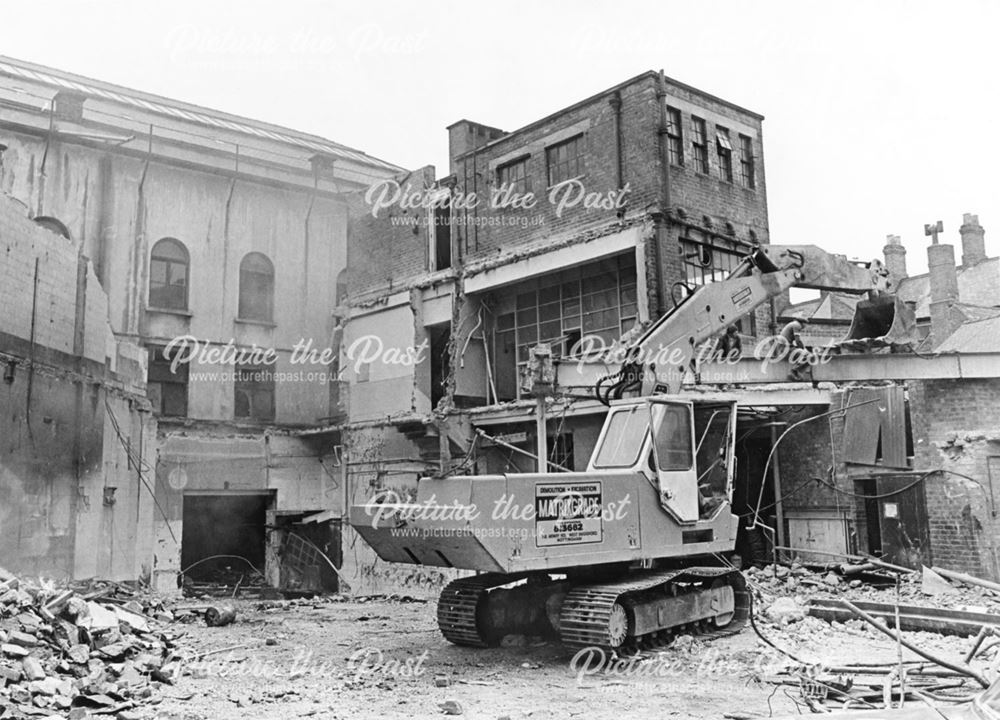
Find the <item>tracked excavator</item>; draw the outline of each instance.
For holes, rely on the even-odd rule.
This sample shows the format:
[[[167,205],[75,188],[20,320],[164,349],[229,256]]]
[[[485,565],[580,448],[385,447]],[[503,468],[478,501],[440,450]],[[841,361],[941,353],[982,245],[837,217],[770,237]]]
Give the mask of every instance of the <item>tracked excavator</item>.
[[[915,341],[913,312],[894,295],[882,263],[856,264],[812,246],[758,246],[725,279],[696,288],[652,324],[629,349],[619,371],[601,381],[595,391],[609,408],[586,471],[426,477],[418,481],[415,500],[404,502],[385,492],[350,508],[350,523],[382,559],[393,562],[473,570],[479,574],[454,580],[441,591],[436,615],[441,633],[454,644],[479,647],[496,646],[507,634],[554,635],[571,648],[595,647],[619,652],[669,643],[677,633],[727,634],[738,631],[747,618],[749,597],[742,574],[718,559],[734,551],[739,519],[732,511],[738,395],[681,393],[683,377],[694,370],[699,347],[766,302],[795,286],[864,294],[843,347],[898,347]]]

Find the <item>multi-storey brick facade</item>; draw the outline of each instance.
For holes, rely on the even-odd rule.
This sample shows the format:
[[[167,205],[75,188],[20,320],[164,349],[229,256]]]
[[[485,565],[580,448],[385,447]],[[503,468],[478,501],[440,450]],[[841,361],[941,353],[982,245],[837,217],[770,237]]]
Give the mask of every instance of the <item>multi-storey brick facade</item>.
[[[365,455],[372,446],[393,449],[355,471],[349,487],[356,501],[376,486],[405,489],[419,473],[464,457],[494,471],[534,468],[534,459],[471,442],[474,427],[511,435],[519,447],[534,448],[533,402],[520,389],[519,375],[535,342],[550,342],[557,357],[572,355],[580,338],[592,337],[609,344],[638,331],[672,307],[689,288],[724,277],[753,245],[769,242],[761,115],[653,72],[647,72],[510,133],[464,119],[449,126],[449,176],[435,179],[432,167],[377,184],[352,198],[346,285],[349,291],[344,340],[349,423],[345,430],[345,452]],[[602,418],[595,403],[563,397],[549,429],[552,451],[579,469],[585,464]],[[414,347],[424,347],[414,363],[358,362],[375,335],[382,350],[397,356]],[[746,342],[771,331],[772,310],[766,305],[739,324]],[[374,582],[370,562],[356,565],[356,578]],[[425,425],[436,410],[437,427]]]

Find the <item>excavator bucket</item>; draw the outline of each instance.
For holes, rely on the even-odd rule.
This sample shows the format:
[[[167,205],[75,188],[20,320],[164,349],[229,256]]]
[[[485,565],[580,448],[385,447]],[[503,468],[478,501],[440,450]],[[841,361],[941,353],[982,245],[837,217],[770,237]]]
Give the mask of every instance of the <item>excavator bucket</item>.
[[[896,295],[883,295],[871,300],[863,300],[858,302],[848,335],[837,344],[844,349],[864,350],[874,347],[916,345],[919,340],[916,328],[915,311]]]

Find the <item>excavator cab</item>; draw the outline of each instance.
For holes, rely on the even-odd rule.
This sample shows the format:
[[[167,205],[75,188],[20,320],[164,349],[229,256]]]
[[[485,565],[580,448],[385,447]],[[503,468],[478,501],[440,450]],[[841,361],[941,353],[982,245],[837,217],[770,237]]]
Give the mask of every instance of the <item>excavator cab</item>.
[[[734,465],[734,438],[737,406],[733,400],[694,401],[672,397],[653,396],[642,402],[623,403],[612,407],[594,451],[590,472],[633,466],[647,474],[658,493],[660,506],[680,524],[688,524],[713,518],[727,505],[731,497]]]

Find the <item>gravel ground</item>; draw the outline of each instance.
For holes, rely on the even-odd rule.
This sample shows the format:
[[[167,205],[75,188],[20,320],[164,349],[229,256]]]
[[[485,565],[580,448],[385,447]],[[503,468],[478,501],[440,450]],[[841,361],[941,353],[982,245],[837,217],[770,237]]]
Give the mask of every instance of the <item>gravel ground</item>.
[[[797,689],[761,682],[778,670],[783,657],[767,648],[748,627],[738,634],[705,642],[683,637],[672,647],[640,662],[624,662],[600,672],[585,671],[579,658],[556,643],[519,638],[501,648],[480,650],[457,647],[446,642],[436,630],[434,603],[378,599],[369,601],[317,599],[268,608],[251,601],[238,603],[238,622],[221,628],[208,628],[199,621],[186,625],[185,649],[196,654],[214,652],[200,661],[187,663],[184,675],[164,691],[164,701],[146,712],[151,716],[188,720],[204,718],[419,718],[448,716],[447,710],[458,711],[466,718],[642,718],[718,718],[730,713],[738,717],[764,717],[796,714]],[[812,618],[785,627],[759,622],[770,639],[806,660],[833,664],[896,660],[894,643],[854,626],[832,626]],[[942,654],[959,659],[972,641],[917,633],[908,636]]]

